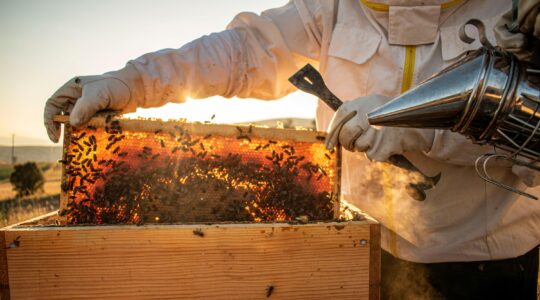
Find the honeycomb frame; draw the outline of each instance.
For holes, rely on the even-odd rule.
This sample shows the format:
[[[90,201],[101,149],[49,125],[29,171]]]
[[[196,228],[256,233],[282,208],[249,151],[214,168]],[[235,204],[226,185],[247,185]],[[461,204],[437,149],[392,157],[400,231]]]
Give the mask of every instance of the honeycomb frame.
[[[308,164],[303,161],[297,163],[300,167],[296,168],[295,174],[304,172],[304,178],[308,184],[321,181],[326,183],[325,189],[331,199],[330,216],[322,218],[312,217],[309,212],[304,213],[283,213],[286,203],[278,213],[273,213],[271,217],[259,219],[251,212],[254,217],[238,218],[237,216],[216,218],[215,206],[210,210],[198,212],[199,217],[192,219],[189,211],[180,214],[176,211],[170,212],[176,206],[158,205],[150,209],[146,206],[144,211],[139,207],[139,219],[119,219],[115,217],[110,220],[101,220],[98,224],[182,223],[244,221],[252,222],[295,221],[306,222],[305,215],[309,215],[308,221],[337,219],[339,215],[340,165],[341,155],[340,151],[327,151],[324,147],[324,141],[325,133],[316,131],[272,128],[267,128],[248,125],[237,125],[202,123],[189,123],[182,121],[165,121],[154,119],[124,119],[113,117],[96,117],[83,127],[73,128],[68,125],[68,116],[56,116],[55,120],[64,124],[64,147],[61,201],[61,213],[81,199],[73,196],[73,178],[78,176],[73,175],[73,161],[75,156],[79,156],[78,162],[93,158],[93,169],[97,168],[96,163],[109,161],[95,155],[96,150],[81,154],[82,151],[87,152],[87,147],[94,147],[89,136],[94,136],[93,131],[105,131],[108,138],[106,149],[104,149],[103,132],[96,134],[100,140],[100,145],[98,150],[99,156],[108,151],[108,158],[112,155],[123,155],[126,161],[131,162],[138,159],[150,161],[150,171],[159,159],[159,153],[154,153],[153,149],[162,148],[174,153],[196,157],[198,161],[191,160],[196,165],[201,164],[200,156],[226,156],[228,146],[237,143],[249,151],[240,153],[240,164],[245,163],[243,155],[255,151],[260,157],[251,159],[259,162],[267,160],[272,167],[276,160],[282,161],[276,165],[288,163],[291,157],[298,157],[305,152],[295,155],[294,150],[294,145],[309,145],[314,149],[306,161],[316,156],[320,163],[314,164]],[[131,149],[124,151],[112,143],[119,136],[127,134],[132,136],[140,136],[142,140],[153,140],[151,147],[139,143],[136,153]],[[204,140],[207,136],[209,140],[223,140],[221,148],[203,151],[209,144]],[[188,193],[190,197],[198,197],[202,195],[200,190],[211,189],[211,185],[198,189],[196,193]],[[178,138],[179,132],[199,139],[185,141]],[[229,150],[228,155],[233,157],[219,164],[229,166],[234,160],[234,153]],[[250,198],[251,188],[243,188],[243,196]],[[95,224],[98,219],[94,218],[88,222],[70,222],[77,224]],[[269,171],[257,175],[262,177],[274,174]],[[181,145],[187,145],[198,150],[196,152]],[[76,147],[81,147],[78,153],[72,153]],[[252,210],[263,210],[255,204]],[[236,194],[236,198],[241,198],[240,194]],[[86,135],[84,139],[79,136]],[[248,213],[250,207],[246,206]],[[280,217],[280,213],[286,217]],[[228,141],[226,146],[224,141]]]

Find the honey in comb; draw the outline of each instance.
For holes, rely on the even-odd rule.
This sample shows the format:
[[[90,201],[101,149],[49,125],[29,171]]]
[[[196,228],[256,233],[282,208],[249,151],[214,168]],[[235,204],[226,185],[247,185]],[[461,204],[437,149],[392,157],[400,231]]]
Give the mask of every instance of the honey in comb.
[[[174,130],[126,130],[118,120],[109,120],[102,126],[72,128],[67,149],[63,159],[67,176],[68,207],[63,213],[70,224],[130,224],[235,221],[258,222],[293,221],[299,217],[315,220],[332,220],[335,200],[335,182],[338,178],[336,153],[327,151],[321,141],[310,142],[280,139],[279,131],[271,138],[263,138],[253,134],[251,128],[237,127],[235,134],[219,135],[220,130],[212,133],[190,131],[189,123],[175,123]],[[150,122],[145,120],[136,120],[140,122]]]

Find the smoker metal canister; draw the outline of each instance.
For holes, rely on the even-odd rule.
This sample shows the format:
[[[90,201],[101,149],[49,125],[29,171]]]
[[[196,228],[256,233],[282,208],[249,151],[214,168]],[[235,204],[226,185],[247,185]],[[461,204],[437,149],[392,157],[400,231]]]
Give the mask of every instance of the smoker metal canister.
[[[478,31],[485,46],[468,54],[457,62],[408,92],[403,94],[369,114],[369,120],[372,125],[423,128],[445,128],[461,133],[471,138],[474,142],[482,144],[489,143],[506,150],[511,151],[514,156],[518,154],[534,160],[540,158],[540,134],[537,130],[540,126],[540,69],[525,62],[520,61],[512,54],[492,46],[483,35],[483,31]],[[470,20],[467,24],[478,25]]]
[[[502,149],[512,152],[512,156],[522,155],[536,161],[540,156],[540,134],[538,130],[540,123],[540,93],[538,71],[525,63],[518,61],[515,56],[506,52],[485,46],[476,52],[477,57],[482,60],[480,75],[469,97],[462,115],[452,129],[468,136],[478,143],[484,143],[488,142]]]
[[[478,20],[469,20],[461,29],[460,36],[465,43],[474,41],[465,34],[465,26],[471,24],[477,28],[483,47],[467,54],[455,63],[414,88],[368,114],[369,122],[374,125],[419,128],[437,128],[448,129],[465,135],[478,144],[490,144],[504,151],[479,158],[477,169],[483,178],[500,186],[487,173],[486,165],[490,158],[504,158],[536,170],[540,170],[534,163],[540,160],[540,76],[540,68],[527,62],[519,61],[513,54],[492,46],[486,38],[483,24]],[[530,160],[523,160],[524,156]]]

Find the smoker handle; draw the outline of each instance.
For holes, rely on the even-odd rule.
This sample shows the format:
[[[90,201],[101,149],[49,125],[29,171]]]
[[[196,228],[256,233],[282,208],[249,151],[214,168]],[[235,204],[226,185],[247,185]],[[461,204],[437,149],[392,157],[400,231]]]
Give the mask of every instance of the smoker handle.
[[[296,72],[296,73],[288,79],[294,86],[303,91],[316,96],[328,105],[332,110],[336,111],[343,103],[340,99],[331,92],[326,85],[320,73],[310,64],[306,64],[303,68]],[[419,170],[406,158],[402,155],[392,155],[389,160],[393,164],[399,167],[412,171],[419,172]]]
[[[327,104],[332,109],[336,111],[343,103],[340,99],[331,92],[326,85],[321,75],[314,67],[309,64],[307,64],[288,79],[294,86],[303,91],[316,96]],[[389,163],[400,168],[419,174],[423,179],[423,181],[416,183],[410,183],[408,191],[411,197],[419,201],[425,200],[426,196],[424,191],[435,187],[441,177],[441,173],[430,177],[423,173],[406,158],[402,155],[393,155],[389,157]]]

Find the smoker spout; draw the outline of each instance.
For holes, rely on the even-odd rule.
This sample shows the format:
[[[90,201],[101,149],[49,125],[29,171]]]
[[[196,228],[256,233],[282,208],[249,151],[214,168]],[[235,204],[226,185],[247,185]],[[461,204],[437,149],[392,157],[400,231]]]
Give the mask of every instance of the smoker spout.
[[[481,67],[483,62],[483,56],[477,56],[458,65],[453,66],[432,77],[415,88],[399,96],[388,103],[380,107],[368,114],[369,123],[373,125],[401,127],[426,128],[445,128],[449,129],[453,128],[462,115],[474,91],[480,76]]]

